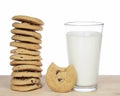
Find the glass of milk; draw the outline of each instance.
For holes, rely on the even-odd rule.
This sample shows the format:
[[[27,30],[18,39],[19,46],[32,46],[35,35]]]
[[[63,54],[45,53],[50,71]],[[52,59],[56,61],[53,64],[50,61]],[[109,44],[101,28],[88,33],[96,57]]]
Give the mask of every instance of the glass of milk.
[[[66,36],[67,42],[68,58],[69,64],[73,64],[74,68],[75,67],[77,74],[77,81],[75,87],[74,85],[74,89],[75,91],[88,92],[93,91],[97,89],[97,81],[99,66],[99,61],[101,45],[102,35],[103,28],[104,24],[100,22],[84,21],[78,21],[74,22],[69,22],[65,23],[65,24],[67,31]]]

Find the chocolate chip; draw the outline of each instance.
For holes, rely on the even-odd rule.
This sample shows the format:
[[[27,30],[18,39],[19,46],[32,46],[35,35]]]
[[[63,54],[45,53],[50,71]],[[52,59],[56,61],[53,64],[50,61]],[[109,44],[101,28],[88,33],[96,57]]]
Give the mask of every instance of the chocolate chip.
[[[56,75],[61,71],[59,70],[57,70],[56,73]]]
[[[62,80],[62,78],[58,78],[58,81],[61,82]]]
[[[20,56],[20,58],[23,58],[23,56]]]
[[[32,79],[31,81],[33,83],[34,83]]]
[[[40,84],[39,83],[35,85],[37,85],[39,88]]]

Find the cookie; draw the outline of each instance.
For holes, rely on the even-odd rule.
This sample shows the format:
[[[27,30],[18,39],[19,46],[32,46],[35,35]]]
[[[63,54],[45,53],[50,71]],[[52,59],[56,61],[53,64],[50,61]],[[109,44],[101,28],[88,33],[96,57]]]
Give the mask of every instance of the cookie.
[[[12,76],[15,77],[34,77],[38,78],[41,77],[41,73],[39,72],[33,72],[25,71],[21,71],[19,72],[12,72]]]
[[[45,23],[43,21],[37,18],[32,17],[28,16],[20,15],[18,15],[11,18],[14,20],[15,20],[29,23],[39,25],[43,25]]]
[[[35,84],[39,84],[40,83],[40,79],[38,78],[12,78],[11,81],[12,84],[15,85],[26,85]]]
[[[15,49],[14,49],[10,51],[11,53],[16,54],[29,55],[40,55],[40,51],[33,51],[25,49],[19,48]]]
[[[19,60],[41,60],[41,57],[39,56],[26,55],[20,55],[16,54],[18,55],[12,55],[11,54],[10,59]]]
[[[43,86],[40,84],[34,84],[32,85],[23,85],[25,86],[18,85],[20,86],[16,85],[11,85],[11,89],[17,91],[23,91],[21,92],[29,91],[41,88]]]
[[[29,65],[42,66],[42,63],[39,61],[20,61],[16,60],[18,61],[14,60],[16,61],[12,61],[11,60],[10,65],[14,66],[21,65]]]
[[[67,92],[71,90],[72,90],[72,89],[74,86],[76,82],[77,78],[76,72],[73,66],[70,64],[68,67],[64,68],[56,66],[53,62],[48,68],[46,76],[46,82],[49,88],[51,88],[53,91],[58,92]]]
[[[21,42],[11,42],[10,45],[11,46],[22,48],[28,49],[31,50],[37,50],[41,49],[41,46],[38,44],[33,44]]]
[[[40,31],[44,28],[40,27],[42,26],[32,25],[28,23],[20,23],[16,22],[11,25],[14,27],[20,29],[32,30],[36,31]]]
[[[17,29],[13,29],[10,31],[14,34],[21,35],[29,36],[33,37],[37,39],[41,39],[42,35],[41,37],[41,34],[34,31],[25,30]]]
[[[40,67],[32,65],[18,65],[16,66],[15,66],[11,69],[14,71],[27,71],[25,70],[36,71],[41,72],[42,70]]]
[[[33,37],[20,35],[13,35],[11,39],[16,41],[20,41],[33,43],[39,44],[43,41],[37,39]]]

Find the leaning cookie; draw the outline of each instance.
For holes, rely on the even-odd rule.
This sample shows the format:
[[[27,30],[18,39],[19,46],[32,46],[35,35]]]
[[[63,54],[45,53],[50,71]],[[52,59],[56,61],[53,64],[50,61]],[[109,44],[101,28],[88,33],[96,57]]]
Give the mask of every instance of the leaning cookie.
[[[28,23],[20,23],[16,22],[12,24],[12,26],[19,29],[24,29],[29,30],[40,31],[44,29],[40,26],[34,25],[32,25]]]
[[[14,71],[27,71],[25,70],[36,71],[41,72],[42,70],[40,67],[32,65],[17,65],[19,66],[15,66],[11,69]]]
[[[40,61],[36,61],[28,60],[30,61],[21,60],[23,61],[19,60],[14,60],[10,62],[11,67],[12,66],[23,65],[29,65],[42,66],[42,63]]]
[[[38,78],[34,78],[30,77],[32,78],[13,78],[11,79],[11,83],[14,85],[27,85],[36,84],[40,84],[40,79]]]
[[[26,30],[17,29],[13,29],[10,31],[14,34],[27,36],[30,36],[40,40],[42,36],[41,35],[41,34],[34,31]]]
[[[20,35],[14,35],[10,38],[13,40],[18,41],[27,42],[39,44],[43,41],[37,39],[33,37]]]
[[[17,91],[24,91],[22,92],[27,91],[29,91],[41,88],[43,86],[40,84],[35,84],[31,85],[23,85],[25,86],[21,85],[23,86],[18,85],[20,86],[16,85],[11,85],[11,89]]]
[[[11,18],[14,20],[15,20],[29,23],[37,25],[43,25],[45,23],[43,21],[37,18],[32,17],[28,16],[21,15],[17,15]]]
[[[58,92],[66,92],[71,91],[74,86],[76,82],[77,78],[76,72],[73,66],[71,65],[67,66],[69,67],[64,68],[56,66],[53,62],[49,67],[47,71],[46,78],[46,82],[49,88],[51,88],[53,91]]]

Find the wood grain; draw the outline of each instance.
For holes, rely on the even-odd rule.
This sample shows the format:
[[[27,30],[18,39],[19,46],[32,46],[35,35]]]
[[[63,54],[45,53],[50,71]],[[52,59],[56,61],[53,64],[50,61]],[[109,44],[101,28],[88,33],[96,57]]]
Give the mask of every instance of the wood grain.
[[[42,79],[43,88],[36,90],[28,92],[22,92],[12,91],[10,88],[10,81],[11,77],[9,76],[0,76],[0,96],[120,96],[120,75],[108,76],[104,75],[106,76],[99,76],[98,87],[97,91],[85,93],[72,91],[67,93],[57,93],[50,90],[47,86],[45,82],[44,76]]]

